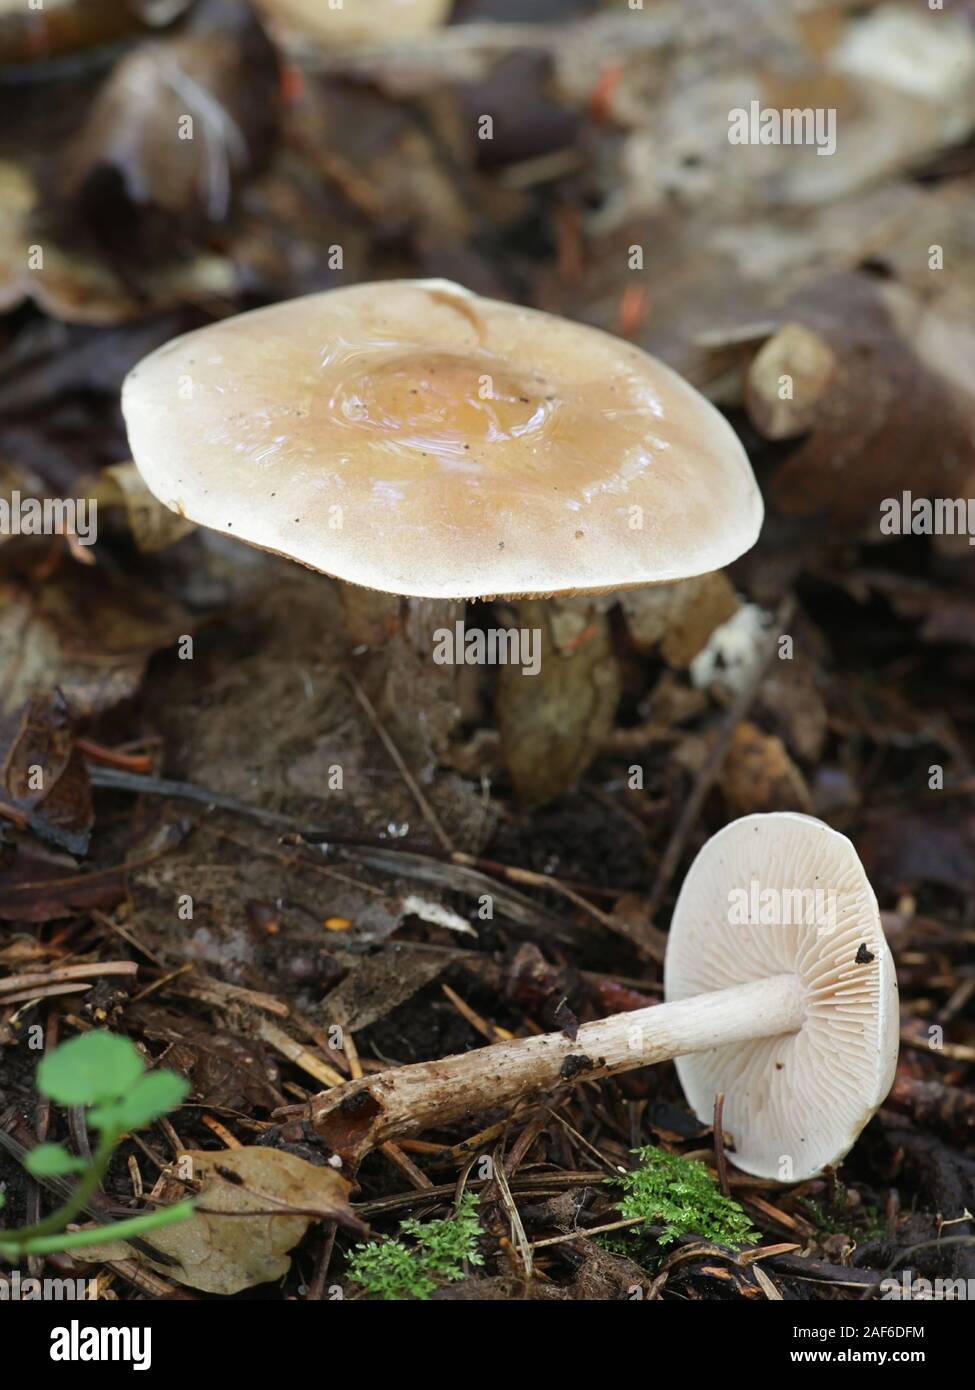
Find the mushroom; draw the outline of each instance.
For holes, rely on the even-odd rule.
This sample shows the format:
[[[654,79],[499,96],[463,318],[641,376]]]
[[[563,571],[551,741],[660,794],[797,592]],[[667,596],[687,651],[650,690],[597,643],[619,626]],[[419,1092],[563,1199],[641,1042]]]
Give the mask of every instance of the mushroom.
[[[391,594],[432,598],[531,597],[604,592],[696,576],[725,566],[755,544],[764,511],[746,453],[724,418],[677,374],[639,349],[593,328],[533,310],[479,297],[445,280],[375,282],[323,292],[233,317],[173,340],[139,363],[124,380],[122,406],[135,463],[158,500],[188,518],[357,585]]]
[[[756,541],[764,512],[745,451],[725,419],[676,373],[632,345],[583,324],[477,296],[445,280],[363,283],[285,302],[196,330],[161,347],[134,368],[123,383],[122,406],[134,459],[149,489],[167,506],[194,521],[339,578],[348,636],[370,651],[367,682],[402,746],[420,736],[400,692],[427,678],[445,729],[456,711],[456,664],[431,662],[437,632],[455,633],[466,598],[532,598],[603,593],[697,576],[727,565]],[[548,800],[578,775],[599,747],[588,731],[613,720],[616,683],[599,687],[609,708],[583,723],[582,749],[564,760],[568,772],[544,792]],[[533,611],[515,608],[512,626],[534,634]],[[443,753],[447,733],[422,758]]]
[[[794,813],[772,813],[735,820],[707,842],[690,868],[674,910],[665,960],[665,1003],[581,1025],[573,1039],[560,1032],[497,1044],[445,1059],[384,1071],[320,1095],[312,1103],[313,1126],[332,1148],[351,1164],[382,1142],[551,1092],[560,1082],[589,1080],[674,1058],[687,1098],[700,1120],[711,1120],[717,1094],[724,1094],[724,1126],[734,1139],[733,1162],[744,1171],[765,1178],[799,1182],[842,1160],[893,1084],[899,1037],[895,974],[872,888],[851,841],[818,820]]]

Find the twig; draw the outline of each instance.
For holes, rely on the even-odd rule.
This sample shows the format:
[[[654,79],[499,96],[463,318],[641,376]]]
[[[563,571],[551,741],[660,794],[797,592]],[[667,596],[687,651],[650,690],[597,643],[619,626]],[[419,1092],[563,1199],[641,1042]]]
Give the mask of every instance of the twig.
[[[435,1184],[410,1160],[407,1154],[397,1145],[391,1142],[387,1142],[379,1145],[380,1151],[407,1179],[418,1191],[431,1191]]]
[[[134,977],[139,969],[135,962],[117,962],[88,963],[58,967],[49,971],[11,976],[0,979],[0,1002],[4,1002],[5,998],[9,991],[20,990],[34,986],[43,986],[96,978],[103,976]]]
[[[546,1238],[532,1243],[533,1250],[554,1246],[581,1239],[587,1239],[594,1235],[601,1234],[646,1224],[646,1217],[638,1217],[625,1219],[599,1226],[577,1230],[554,1237]]]
[[[337,1223],[333,1221],[324,1222],[324,1236],[321,1253],[315,1272],[306,1296],[309,1301],[318,1301],[322,1299],[335,1242],[337,1230]]]
[[[152,983],[131,998],[129,1003],[133,1005],[160,991],[180,976],[188,973],[193,970],[192,962],[187,962]]]
[[[448,853],[454,852],[454,846],[443,829],[433,809],[406,764],[394,742],[382,724],[371,701],[354,674],[347,672],[347,678],[355,695],[414,798],[422,814],[433,831],[442,847]]]
[[[289,1006],[270,994],[234,985],[195,972],[189,978],[173,983],[172,992],[225,1007],[229,1004],[242,1004],[281,1018],[288,1018],[290,1014]]]
[[[4,996],[0,1001],[0,1006],[25,1003],[51,997],[56,997],[88,991],[93,986],[88,983],[71,984],[67,983],[62,983],[21,991]]]
[[[500,1196],[500,1201],[508,1216],[513,1241],[516,1246],[523,1265],[525,1276],[530,1278],[533,1271],[533,1256],[531,1244],[528,1240],[520,1215],[514,1200],[506,1172],[503,1151],[499,1144],[494,1153],[494,1180]]]
[[[146,774],[151,771],[153,759],[150,754],[128,754],[106,747],[86,738],[75,738],[75,747],[87,758],[100,765],[139,774]]]
[[[724,1145],[723,1118],[724,1094],[719,1092],[715,1097],[713,1120],[713,1133],[716,1168],[720,1190],[723,1196],[730,1197],[727,1160]]]
[[[608,930],[622,937],[642,955],[651,959],[652,954],[644,943],[635,938],[625,925],[610,914],[603,912],[568,884],[552,876],[521,868],[478,859],[473,856],[456,852],[451,855],[452,862],[463,867],[480,868],[499,875],[514,884],[533,887],[559,894]]]
[[[574,1187],[587,1186],[601,1182],[603,1176],[600,1172],[576,1173],[547,1173],[513,1179],[510,1184],[511,1191],[523,1196],[542,1197]],[[438,1185],[421,1193],[413,1191],[375,1199],[355,1206],[355,1213],[367,1218],[380,1216],[403,1209],[414,1208],[419,1202],[438,1197],[451,1198],[455,1196],[457,1183]],[[480,1192],[493,1182],[493,1178],[470,1180],[467,1186]]]
[[[227,1149],[239,1149],[243,1146],[220,1121],[207,1114],[201,1114],[200,1118],[202,1123],[214,1134],[219,1138]]]
[[[136,935],[127,928],[118,923],[111,917],[97,908],[90,908],[89,912],[93,919],[119,936],[131,946],[145,956],[160,968],[165,968],[161,958],[141,942]]]
[[[336,1087],[344,1084],[345,1079],[337,1070],[320,1059],[313,1053],[296,1042],[282,1029],[266,1018],[261,1018],[257,1031],[257,1036],[298,1067],[326,1087]]]
[[[276,829],[294,829],[294,822],[289,818],[188,783],[144,776],[113,768],[89,767],[89,775],[92,786],[144,795],[151,795],[189,800],[241,815]]]

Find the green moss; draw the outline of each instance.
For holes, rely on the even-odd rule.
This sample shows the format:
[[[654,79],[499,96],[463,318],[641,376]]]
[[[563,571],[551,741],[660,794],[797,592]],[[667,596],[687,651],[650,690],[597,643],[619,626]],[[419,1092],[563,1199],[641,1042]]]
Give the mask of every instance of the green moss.
[[[828,1208],[821,1202],[811,1198],[799,1198],[798,1203],[814,1222],[820,1234],[852,1234],[864,1239],[877,1239],[886,1235],[886,1227],[874,1205],[853,1206],[849,1203],[847,1189],[838,1184],[832,1207]]]
[[[682,1235],[696,1235],[721,1245],[737,1249],[761,1239],[752,1228],[748,1217],[739,1204],[721,1194],[705,1164],[651,1147],[635,1150],[640,1159],[640,1166],[632,1171],[606,1181],[624,1188],[625,1193],[618,1206],[622,1218],[640,1218],[643,1224],[632,1231],[638,1242],[646,1227],[663,1225],[664,1230],[655,1236],[657,1245],[666,1246]]]
[[[400,1238],[357,1245],[349,1263],[349,1278],[371,1297],[386,1300],[427,1299],[441,1283],[457,1281],[465,1277],[469,1267],[484,1264],[476,1243],[483,1232],[476,1213],[478,1197],[468,1193],[462,1199],[455,1214],[449,1218],[421,1223],[412,1219],[400,1223]]]

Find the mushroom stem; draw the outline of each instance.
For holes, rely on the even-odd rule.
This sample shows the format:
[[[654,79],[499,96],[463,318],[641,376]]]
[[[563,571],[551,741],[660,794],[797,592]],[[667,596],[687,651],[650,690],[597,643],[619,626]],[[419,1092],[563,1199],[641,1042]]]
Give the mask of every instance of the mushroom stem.
[[[383,1142],[460,1121],[487,1110],[553,1091],[562,1082],[597,1078],[686,1055],[754,1039],[798,1032],[804,1017],[804,992],[795,974],[786,974],[582,1024],[574,1040],[562,1032],[495,1044],[441,1060],[419,1063],[385,1071],[321,1094],[312,1103],[312,1122],[318,1134],[349,1163],[357,1164],[366,1153]]]

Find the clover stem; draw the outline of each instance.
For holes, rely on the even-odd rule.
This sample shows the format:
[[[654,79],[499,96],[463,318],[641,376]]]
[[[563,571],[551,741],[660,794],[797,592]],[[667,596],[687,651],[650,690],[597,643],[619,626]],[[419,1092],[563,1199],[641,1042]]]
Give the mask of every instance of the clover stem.
[[[101,1135],[90,1165],[81,1176],[69,1196],[64,1203],[39,1222],[9,1234],[17,1245],[61,1231],[80,1213],[99,1186],[108,1169],[112,1153],[119,1135],[112,1131],[105,1131]]]

